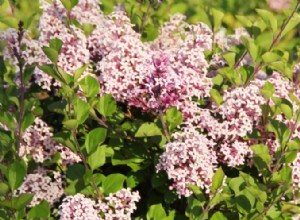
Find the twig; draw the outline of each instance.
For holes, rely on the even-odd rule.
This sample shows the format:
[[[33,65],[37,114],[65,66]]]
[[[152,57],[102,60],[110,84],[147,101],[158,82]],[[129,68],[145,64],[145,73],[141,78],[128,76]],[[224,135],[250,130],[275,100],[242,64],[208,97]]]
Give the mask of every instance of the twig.
[[[22,140],[22,124],[24,117],[24,109],[25,89],[24,81],[23,68],[23,64],[24,66],[22,55],[22,41],[24,33],[23,27],[24,23],[21,21],[20,21],[18,27],[19,25],[18,38],[18,49],[16,48],[14,48],[14,54],[17,59],[18,63],[20,80],[20,92],[19,101],[20,103],[18,127],[17,136],[18,141],[17,144],[17,151],[19,150]]]
[[[145,24],[148,18],[151,6],[153,5],[151,4],[153,3],[149,2],[149,5],[148,5],[146,13],[144,13],[142,20],[141,27],[140,25],[139,33],[142,34],[144,30]]]
[[[268,52],[270,52],[276,45],[279,41],[283,32],[287,25],[290,21],[299,8],[300,2],[297,2],[297,3],[294,9],[288,18],[282,25],[280,29],[280,30],[276,36],[273,40],[272,43],[267,51]],[[249,78],[247,82],[244,86],[245,87],[249,85],[251,81],[255,76],[261,69],[263,65],[262,61],[261,63],[256,66],[255,65],[254,71]]]
[[[90,170],[89,166],[88,165],[85,157],[82,152],[81,152],[79,143],[78,142],[77,138],[76,134],[77,135],[76,131],[73,131],[72,134],[75,141],[76,148],[77,152],[79,155],[84,165],[86,170]],[[97,199],[101,199],[101,195],[99,189],[96,184],[94,178],[92,174],[91,177],[91,181],[92,185],[96,192]]]
[[[165,136],[168,142],[171,142],[171,140],[169,132],[165,122],[164,121],[164,116],[162,110],[161,111],[160,109],[159,114],[163,128]]]

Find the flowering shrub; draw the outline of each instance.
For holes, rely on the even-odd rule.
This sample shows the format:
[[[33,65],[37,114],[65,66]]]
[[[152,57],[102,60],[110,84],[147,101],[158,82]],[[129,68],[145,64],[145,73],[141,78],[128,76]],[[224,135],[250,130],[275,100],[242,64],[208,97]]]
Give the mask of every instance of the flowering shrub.
[[[300,212],[299,198],[300,194],[300,115],[299,34],[297,30],[300,20],[298,1],[267,1],[239,7],[232,6],[221,12],[222,1],[204,4],[199,3],[187,10],[191,3],[156,1],[120,1],[120,5],[112,7],[109,2],[104,0],[102,6],[98,0],[39,0],[40,13],[14,22],[26,1],[16,1],[0,2],[1,7],[10,9],[13,16],[7,19],[0,17],[0,22],[6,25],[0,33],[0,153],[0,217],[6,219],[162,219],[298,219]],[[236,15],[249,11],[250,16]],[[37,26],[30,24],[36,18]],[[234,22],[230,22],[232,15],[236,18]],[[165,10],[172,12],[166,15]]]

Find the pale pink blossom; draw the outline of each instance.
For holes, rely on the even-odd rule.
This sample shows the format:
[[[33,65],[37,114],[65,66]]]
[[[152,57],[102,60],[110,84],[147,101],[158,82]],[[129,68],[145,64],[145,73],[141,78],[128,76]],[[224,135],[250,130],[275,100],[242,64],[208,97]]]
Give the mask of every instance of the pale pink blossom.
[[[101,202],[100,200],[98,206],[100,213],[101,217],[105,220],[126,220],[131,219],[131,216],[136,208],[136,204],[140,199],[139,193],[137,192],[133,192],[132,193],[130,189],[123,189],[115,193],[110,193],[108,197],[105,197]]]
[[[172,135],[174,141],[165,145],[165,152],[160,157],[159,162],[156,167],[158,171],[161,170],[165,170],[169,178],[172,182],[170,189],[175,189],[178,195],[187,197],[192,194],[191,190],[187,187],[190,185],[194,185],[199,187],[209,193],[212,180],[212,178],[216,169],[217,159],[216,153],[213,148],[215,144],[206,137],[207,136],[201,134],[193,128],[185,128],[182,133],[177,132]]]
[[[80,157],[74,153],[66,147],[58,143],[52,139],[53,135],[51,129],[45,122],[38,118],[35,118],[34,123],[25,130],[18,154],[26,161],[31,157],[35,162],[41,163],[47,160],[51,159],[54,154],[59,153],[61,158],[60,160],[63,165],[72,164],[81,161]]]
[[[63,199],[62,203],[59,207],[59,210],[60,220],[99,220],[101,219],[98,213],[99,212],[97,208],[96,203],[95,201],[91,199],[86,197],[82,194],[77,194],[73,196],[67,196],[67,197]]]
[[[269,8],[276,12],[279,12],[290,8],[291,4],[291,0],[268,0],[267,2],[269,7],[271,7]]]
[[[38,204],[43,200],[44,200],[48,201],[50,205],[52,205],[59,200],[64,193],[63,182],[61,176],[62,175],[58,172],[52,171],[50,172],[43,169],[38,169],[35,173],[29,174],[26,176],[24,181],[22,184],[15,192],[16,195],[20,195],[25,193],[29,193],[34,195],[34,196],[28,207],[32,207]]]

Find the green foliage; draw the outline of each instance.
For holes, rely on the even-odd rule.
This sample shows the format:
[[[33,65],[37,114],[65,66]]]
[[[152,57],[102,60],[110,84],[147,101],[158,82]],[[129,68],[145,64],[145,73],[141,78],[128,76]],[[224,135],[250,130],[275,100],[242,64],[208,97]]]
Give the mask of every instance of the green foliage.
[[[43,51],[50,60],[55,64],[57,63],[59,54],[63,43],[62,41],[56,38],[54,39],[52,39],[49,43],[50,46],[48,47],[45,46],[43,47],[42,48]]]
[[[97,109],[99,113],[105,117],[108,117],[113,115],[116,111],[116,102],[110,93],[106,95],[102,96],[99,101],[97,105]]]
[[[179,111],[175,108],[171,108],[166,111],[166,113],[165,120],[168,126],[169,131],[173,132],[176,127],[181,124],[183,119],[182,116],[181,112]]]
[[[105,195],[109,195],[109,193],[114,193],[122,189],[123,187],[124,181],[126,180],[126,176],[116,173],[118,174],[111,174],[106,177],[103,183],[102,188],[103,186],[103,191]]]
[[[50,215],[50,206],[48,202],[44,200],[42,200],[39,204],[33,207],[28,213],[27,218],[30,219],[37,219],[35,218],[42,219],[49,219]]]
[[[135,134],[135,137],[145,137],[158,136],[162,134],[161,131],[155,123],[147,123],[149,122],[142,124],[138,129]]]
[[[147,213],[147,220],[157,220],[164,219],[168,216],[167,215],[162,205],[163,204],[157,204],[150,206],[150,207]]]
[[[212,179],[211,191],[212,193],[216,193],[218,189],[222,186],[224,177],[224,173],[221,167],[215,172],[215,173]]]
[[[80,85],[83,91],[85,96],[88,97],[95,97],[100,91],[100,86],[97,80],[94,78],[90,76],[86,76],[80,81]],[[78,74],[76,77],[76,78],[78,77],[79,79],[79,72],[77,72]]]
[[[22,183],[26,174],[27,169],[26,168],[26,164],[22,160],[20,161],[14,161],[8,168],[7,173],[7,177],[9,185],[11,190],[14,190],[18,188]]]
[[[60,0],[63,5],[67,11],[69,11],[73,8],[78,4],[78,0]]]
[[[105,141],[107,132],[107,129],[103,128],[96,128],[92,130],[86,135],[85,142],[85,147],[87,151],[88,154],[90,154],[96,151],[97,147]]]
[[[94,152],[90,154],[87,161],[92,170],[94,170],[105,164],[105,153],[106,147],[107,146],[103,145],[99,147]]]

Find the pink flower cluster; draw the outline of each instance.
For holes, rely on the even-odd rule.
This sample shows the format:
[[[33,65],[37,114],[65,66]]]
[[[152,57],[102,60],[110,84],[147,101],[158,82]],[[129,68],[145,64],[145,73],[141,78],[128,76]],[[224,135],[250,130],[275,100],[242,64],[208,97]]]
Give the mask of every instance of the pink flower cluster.
[[[20,195],[26,193],[30,193],[34,195],[34,196],[28,207],[32,207],[38,204],[43,200],[44,200],[48,201],[51,206],[54,202],[60,201],[59,200],[64,193],[63,182],[60,173],[54,171],[48,174],[49,170],[47,171],[43,169],[39,168],[41,169],[37,169],[35,173],[29,174],[25,177],[25,179],[23,183],[15,192],[16,195]],[[52,173],[52,178],[48,175]]]
[[[72,164],[81,161],[80,157],[78,156],[66,147],[58,143],[52,139],[53,134],[49,126],[45,122],[38,118],[35,118],[34,123],[26,129],[23,135],[23,139],[18,153],[21,158],[22,156],[24,160],[28,160],[29,155],[35,162],[41,163],[51,158],[54,154],[59,153],[61,158],[61,163],[64,165]]]
[[[81,194],[77,194],[73,196],[68,196],[64,198],[62,203],[59,208],[59,214],[61,220],[80,220],[84,219],[89,220],[127,220],[131,218],[131,215],[136,208],[136,204],[135,203],[139,201],[140,197],[138,192],[131,192],[130,189],[123,189],[119,191],[104,198],[97,203]]]
[[[267,0],[268,5],[270,8],[271,9],[276,12],[280,12],[280,11],[289,9],[291,5],[291,0]]]
[[[211,85],[211,81],[206,76],[208,65],[203,52],[211,48],[212,34],[208,27],[200,22],[198,25],[189,25],[184,22],[184,28],[178,28],[182,31],[168,44],[163,44],[159,36],[156,41],[148,43],[142,43],[139,35],[135,33],[131,28],[128,32],[130,25],[129,20],[124,25],[125,18],[118,16],[115,20],[122,20],[112,24],[110,32],[115,42],[111,43],[110,47],[105,49],[107,54],[97,65],[100,72],[100,79],[104,93],[111,93],[118,101],[125,102],[136,107],[140,107],[144,110],[165,110],[171,106],[175,106],[186,99],[194,96],[198,97],[202,97],[207,94]],[[174,15],[171,19],[170,23],[171,29],[179,25],[178,20],[185,20],[178,15]],[[168,35],[169,27],[165,26],[161,29],[161,35]],[[122,22],[124,27],[128,27],[126,32],[117,25]],[[124,12],[119,12],[123,16],[125,16]],[[115,30],[119,30],[117,36]]]
[[[194,185],[206,190],[206,193],[210,191],[210,187],[217,163],[217,157],[216,153],[213,149],[214,143],[205,136],[199,133],[194,127],[191,128],[186,128],[181,132],[177,132],[172,135],[174,141],[165,145],[165,152],[161,155],[157,166],[157,170],[164,170],[168,173],[168,178],[172,180],[173,183],[170,189],[176,189],[177,194],[180,196],[182,195],[187,197],[193,194],[187,185]]]
[[[84,220],[82,219],[89,220],[99,220],[101,219],[99,215],[98,216],[98,211],[96,206],[96,202],[88,198],[81,194],[77,194],[73,196],[67,196],[67,197],[63,199],[62,203],[59,208],[59,210],[60,220]]]
[[[131,219],[131,216],[136,208],[136,204],[140,199],[139,193],[137,192],[133,192],[132,193],[130,189],[123,189],[115,193],[110,193],[108,197],[106,197],[101,201],[99,201],[98,207],[100,212],[100,216],[105,220],[126,220]]]

